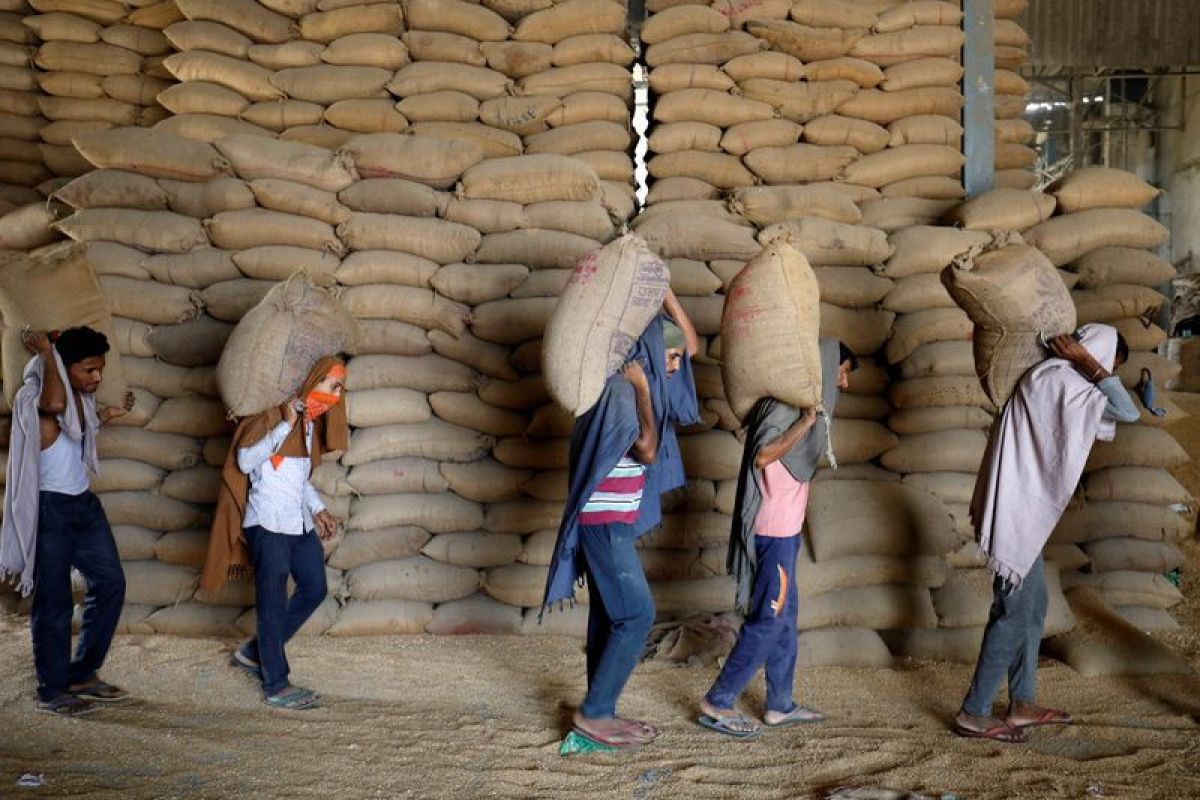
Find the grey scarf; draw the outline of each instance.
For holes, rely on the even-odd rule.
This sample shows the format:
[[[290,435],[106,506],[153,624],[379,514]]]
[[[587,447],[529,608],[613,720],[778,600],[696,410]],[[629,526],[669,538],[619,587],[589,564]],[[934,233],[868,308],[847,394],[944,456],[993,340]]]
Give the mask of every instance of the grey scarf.
[[[765,445],[783,435],[801,416],[800,410],[773,398],[764,398],[757,403],[747,420],[745,444],[738,481],[738,489],[727,558],[727,569],[737,582],[736,609],[744,615],[748,612],[756,565],[754,538],[754,524],[762,504],[761,471],[754,466],[758,451]],[[812,428],[780,461],[792,476],[799,482],[810,482],[822,457],[827,455],[831,466],[836,467],[831,444],[831,422],[837,399],[837,378],[841,362],[839,340],[824,337],[820,342],[822,378],[822,407]]]

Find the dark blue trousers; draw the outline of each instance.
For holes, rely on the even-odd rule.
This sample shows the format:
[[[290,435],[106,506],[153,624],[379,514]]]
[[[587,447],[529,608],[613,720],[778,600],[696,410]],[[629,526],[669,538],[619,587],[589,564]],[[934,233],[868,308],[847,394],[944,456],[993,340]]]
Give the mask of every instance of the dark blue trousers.
[[[742,626],[736,643],[713,686],[706,695],[707,701],[717,708],[731,708],[760,667],[765,667],[767,709],[786,714],[794,709],[793,690],[797,653],[798,594],[795,582],[795,568],[800,540],[799,535],[786,538],[755,536],[757,569],[751,595],[751,609]]]
[[[35,571],[31,626],[34,659],[40,700],[49,701],[66,692],[70,685],[86,683],[95,678],[110,648],[124,601],[126,584],[114,538],[105,513],[96,495],[89,491],[78,495],[40,491]],[[73,604],[70,573],[73,567],[83,574],[87,585],[81,629],[73,657],[70,650]]]
[[[635,546],[636,536],[623,526],[584,526],[579,534],[590,598],[586,648],[587,660],[588,690],[580,709],[582,716],[595,719],[615,717],[618,698],[641,657],[655,615],[654,602]]]
[[[300,536],[275,533],[259,526],[250,526],[244,532],[254,569],[256,596],[257,636],[242,648],[245,654],[260,665],[264,693],[270,697],[287,687],[290,670],[285,653],[285,645],[323,601],[327,593],[323,550],[315,532],[310,531]],[[289,600],[287,592],[287,582],[290,575],[295,580],[295,592]]]

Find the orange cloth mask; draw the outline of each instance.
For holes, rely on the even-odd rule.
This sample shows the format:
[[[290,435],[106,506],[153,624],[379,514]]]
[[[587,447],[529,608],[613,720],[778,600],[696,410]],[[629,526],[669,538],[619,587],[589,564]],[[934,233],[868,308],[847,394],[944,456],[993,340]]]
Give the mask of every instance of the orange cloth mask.
[[[304,417],[306,422],[311,421],[325,413],[340,402],[340,395],[312,390],[304,399],[305,408]]]
[[[307,394],[304,399],[305,406],[304,415],[305,421],[311,421],[325,413],[340,402],[340,395],[323,392],[314,389]],[[343,364],[339,363],[332,366],[325,377],[345,382],[346,368]]]

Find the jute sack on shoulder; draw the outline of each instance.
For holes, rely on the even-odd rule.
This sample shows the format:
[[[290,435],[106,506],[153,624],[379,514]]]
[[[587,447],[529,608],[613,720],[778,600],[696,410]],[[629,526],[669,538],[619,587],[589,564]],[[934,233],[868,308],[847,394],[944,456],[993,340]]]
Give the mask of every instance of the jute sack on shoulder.
[[[543,356],[543,366],[547,387],[556,401],[577,415],[583,414],[595,404],[608,377],[620,369],[634,343],[658,311],[669,284],[669,272],[664,262],[635,234],[627,234],[602,248],[589,252],[578,262],[546,328]]]
[[[1076,324],[1075,306],[1070,295],[1051,262],[1036,249],[1023,245],[1010,245],[975,256],[972,252],[958,258],[942,272],[942,280],[954,300],[970,317],[975,326],[973,337],[976,371],[988,396],[1001,407],[1023,374],[1047,356],[1038,339],[1039,331],[1048,337],[1074,331]]]
[[[103,406],[122,402],[126,387],[111,316],[97,279],[86,257],[84,246],[73,246],[52,256],[41,258],[14,251],[0,254],[0,313],[6,326],[0,351],[2,355],[4,395],[9,405],[22,383],[22,372],[32,355],[21,342],[21,331],[26,325],[39,332],[86,325],[104,334],[112,347],[106,355],[104,378],[96,397]]]
[[[255,414],[283,402],[295,393],[314,365],[321,357],[352,349],[359,336],[357,324],[332,294],[313,285],[306,276],[298,275],[270,290],[260,303],[248,312],[231,334],[217,367],[217,377],[223,399],[231,414],[238,417]]]
[[[818,341],[819,325],[819,284],[807,260],[801,252],[786,242],[777,241],[752,258],[732,282],[722,314],[721,329],[723,363],[722,373],[727,399],[739,418],[744,419],[760,398],[771,396],[797,407],[808,408],[821,403],[821,371]]]

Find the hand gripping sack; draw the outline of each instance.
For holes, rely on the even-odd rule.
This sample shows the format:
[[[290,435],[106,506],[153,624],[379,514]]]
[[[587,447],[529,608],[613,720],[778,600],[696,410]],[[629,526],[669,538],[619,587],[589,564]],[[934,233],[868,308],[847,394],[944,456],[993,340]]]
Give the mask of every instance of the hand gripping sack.
[[[967,314],[975,326],[973,345],[976,370],[984,390],[998,407],[1002,406],[1028,368],[1049,357],[1039,340],[1039,331],[1049,337],[1071,332],[1076,328],[1076,310],[1070,294],[1050,261],[1038,249],[1024,245],[1006,245],[982,252],[972,251],[959,257],[942,271],[942,280],[954,300]]]
[[[661,307],[670,279],[667,265],[635,234],[628,234],[586,254],[577,263],[546,327],[543,356],[543,371],[548,391],[554,399],[577,416],[589,410],[599,398],[606,380],[622,367],[631,348]]]
[[[747,263],[734,279],[726,296],[721,322],[722,372],[727,399],[736,415],[743,421],[759,399],[770,396],[799,408],[815,407],[820,404],[822,385],[819,346],[819,285],[809,262],[801,252],[786,241],[776,240]]]
[[[297,274],[272,288],[260,302],[244,316],[230,336],[217,366],[217,379],[222,398],[231,415],[237,417],[256,414],[284,402],[296,393],[316,362],[322,357],[354,349],[359,335],[358,324],[331,292],[317,287],[304,274]]]

